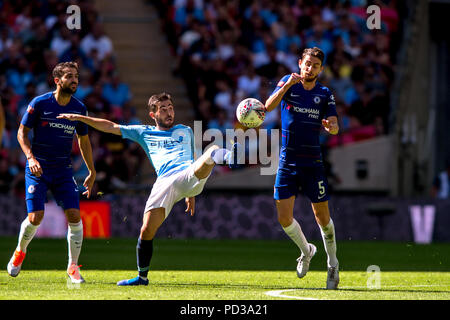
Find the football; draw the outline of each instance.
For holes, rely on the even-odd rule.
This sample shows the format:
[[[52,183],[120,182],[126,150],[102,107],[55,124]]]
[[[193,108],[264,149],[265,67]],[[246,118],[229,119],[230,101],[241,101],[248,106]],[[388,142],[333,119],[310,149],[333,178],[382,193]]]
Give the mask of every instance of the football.
[[[249,128],[254,128],[260,126],[263,122],[265,118],[265,105],[258,100],[254,98],[247,98],[242,100],[237,107],[236,112],[236,116],[239,122],[243,125]]]

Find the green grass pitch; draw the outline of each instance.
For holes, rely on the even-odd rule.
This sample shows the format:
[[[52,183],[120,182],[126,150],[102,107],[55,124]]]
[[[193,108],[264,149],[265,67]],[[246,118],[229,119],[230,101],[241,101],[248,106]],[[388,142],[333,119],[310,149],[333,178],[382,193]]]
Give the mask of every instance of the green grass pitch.
[[[16,237],[0,237],[0,300],[139,300],[280,300],[315,299],[338,300],[450,300],[450,244],[439,243],[428,245],[420,245],[409,243],[367,242],[346,241],[338,242],[338,256],[340,263],[340,289],[336,291],[325,290],[326,272],[326,256],[321,242],[315,241],[318,251],[311,263],[310,271],[304,279],[297,279],[295,270],[298,253],[293,243],[287,239],[282,241],[173,239],[155,239],[154,252],[149,275],[150,283],[148,287],[116,287],[116,281],[136,276],[135,239],[85,239],[79,263],[86,283],[77,286],[68,284],[65,271],[67,262],[67,243],[65,239],[34,239],[30,246],[20,275],[16,279],[7,275],[6,266],[16,244]],[[380,270],[378,284],[374,273],[367,273],[367,267],[375,264]]]

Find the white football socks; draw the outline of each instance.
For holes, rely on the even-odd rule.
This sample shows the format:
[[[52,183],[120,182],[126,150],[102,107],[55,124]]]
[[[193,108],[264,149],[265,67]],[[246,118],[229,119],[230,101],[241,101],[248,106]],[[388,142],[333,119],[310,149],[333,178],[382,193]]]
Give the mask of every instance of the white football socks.
[[[299,248],[304,255],[308,256],[310,251],[309,245],[304,235],[300,226],[294,218],[292,224],[287,227],[282,227],[285,232],[294,242]]]
[[[73,263],[77,264],[78,260],[81,250],[83,239],[83,225],[81,220],[77,223],[68,223],[68,231],[67,235],[68,247],[69,267]]]
[[[327,261],[328,267],[337,267],[335,266],[339,263],[338,262],[336,255],[337,248],[336,247],[335,231],[334,224],[331,218],[327,226],[323,227],[319,225],[326,253],[327,253]]]
[[[36,233],[37,229],[39,225],[36,226],[32,224],[27,216],[23,222],[22,222],[19,235],[18,241],[18,245],[16,249],[22,251],[22,252],[26,252],[28,244],[30,243]]]

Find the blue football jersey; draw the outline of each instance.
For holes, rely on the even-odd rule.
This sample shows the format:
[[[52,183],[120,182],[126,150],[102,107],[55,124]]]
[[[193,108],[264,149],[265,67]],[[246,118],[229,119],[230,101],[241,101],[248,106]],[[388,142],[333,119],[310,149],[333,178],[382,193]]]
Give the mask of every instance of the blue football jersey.
[[[280,164],[293,164],[303,166],[313,166],[322,165],[322,157],[319,136],[322,124],[322,119],[337,115],[334,97],[330,90],[319,83],[311,90],[305,90],[301,82],[290,87],[283,97],[280,104],[281,108],[282,144],[280,150]],[[289,79],[290,75],[285,75],[278,83],[272,94],[278,91],[284,84]]]
[[[155,170],[158,177],[167,176],[180,171],[190,166],[194,161],[194,137],[192,129],[190,127],[179,124],[174,126],[170,129],[165,131],[156,129],[156,126],[142,125],[121,125],[120,129],[123,137],[139,143],[146,153]]]
[[[21,122],[24,126],[33,129],[32,146],[32,152],[42,167],[51,166],[62,166],[66,167],[71,165],[71,161],[70,157],[75,133],[81,136],[88,134],[88,129],[87,125],[81,122],[55,118],[62,113],[73,113],[87,115],[87,110],[84,104],[73,96],[67,105],[63,106],[59,105],[54,96],[53,91],[36,97],[30,102]]]

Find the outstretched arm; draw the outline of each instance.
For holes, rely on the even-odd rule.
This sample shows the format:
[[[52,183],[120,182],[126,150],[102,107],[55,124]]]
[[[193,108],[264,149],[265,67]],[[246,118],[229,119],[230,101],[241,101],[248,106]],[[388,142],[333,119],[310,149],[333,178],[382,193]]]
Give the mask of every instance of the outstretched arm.
[[[97,118],[76,114],[61,114],[56,118],[62,119],[66,119],[72,121],[79,121],[83,122],[92,127],[98,130],[103,132],[110,133],[118,135],[122,135],[119,125],[111,121],[105,119]]]

